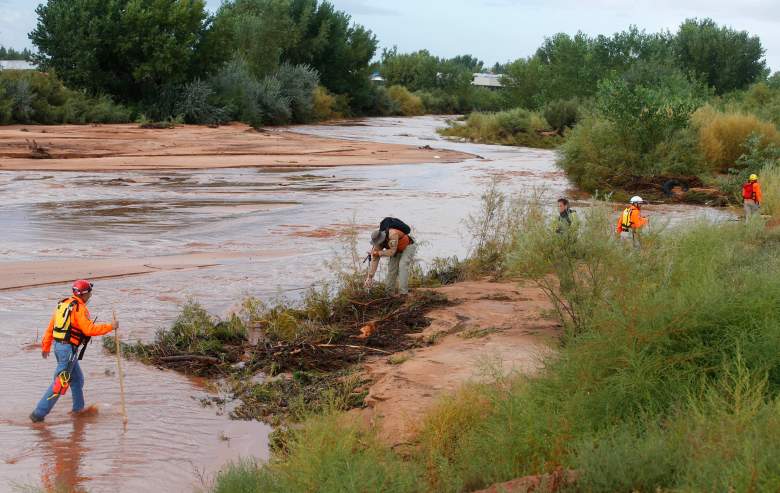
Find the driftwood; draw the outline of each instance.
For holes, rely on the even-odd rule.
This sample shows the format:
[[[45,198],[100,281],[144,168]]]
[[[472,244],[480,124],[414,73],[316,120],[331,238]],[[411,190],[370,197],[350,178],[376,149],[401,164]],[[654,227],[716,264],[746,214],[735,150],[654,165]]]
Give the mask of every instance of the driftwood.
[[[367,350],[379,352],[385,354],[393,354],[390,352],[379,349],[366,346],[349,345],[341,344],[317,344],[316,347],[335,348],[340,347],[356,349],[361,350]]]
[[[191,361],[196,361],[200,362],[217,364],[221,362],[219,359],[214,357],[198,355],[188,355],[178,355],[158,357],[157,360],[164,362]]]

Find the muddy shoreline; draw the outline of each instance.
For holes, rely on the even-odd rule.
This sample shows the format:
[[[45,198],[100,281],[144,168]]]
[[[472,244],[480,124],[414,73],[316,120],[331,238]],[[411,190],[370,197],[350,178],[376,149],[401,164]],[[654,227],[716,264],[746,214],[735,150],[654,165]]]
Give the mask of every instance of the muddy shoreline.
[[[392,144],[360,142],[326,138],[298,133],[285,129],[267,129],[255,130],[246,125],[237,123],[214,128],[190,125],[181,125],[171,129],[144,129],[132,124],[43,126],[39,125],[0,126],[0,170],[27,171],[158,171],[254,167],[275,168],[313,168],[358,165],[398,164],[414,164],[435,162],[450,163],[474,157],[461,152]]]

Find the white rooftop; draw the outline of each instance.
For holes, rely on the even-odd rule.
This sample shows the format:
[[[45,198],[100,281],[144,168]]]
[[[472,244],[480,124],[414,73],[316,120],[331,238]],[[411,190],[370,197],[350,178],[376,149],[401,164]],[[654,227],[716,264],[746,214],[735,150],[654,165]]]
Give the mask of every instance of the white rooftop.
[[[487,87],[494,87],[498,88],[502,87],[501,78],[501,74],[483,73],[475,73],[473,78],[472,85],[476,86]]]
[[[0,69],[13,70],[35,70],[35,65],[30,62],[22,60],[0,60]]]

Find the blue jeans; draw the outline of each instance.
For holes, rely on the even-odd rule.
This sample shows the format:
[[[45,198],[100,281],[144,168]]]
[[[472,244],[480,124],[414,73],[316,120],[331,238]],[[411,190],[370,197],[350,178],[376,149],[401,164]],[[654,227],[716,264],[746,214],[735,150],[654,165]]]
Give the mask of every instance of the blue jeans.
[[[32,413],[39,418],[44,418],[52,409],[60,396],[56,396],[50,399],[53,393],[54,380],[60,372],[66,369],[70,361],[74,356],[74,346],[67,344],[55,342],[53,350],[57,360],[57,365],[52,382]],[[83,391],[84,378],[77,359],[72,366],[69,390],[71,393],[73,403],[72,408],[73,412],[81,411],[85,407]]]

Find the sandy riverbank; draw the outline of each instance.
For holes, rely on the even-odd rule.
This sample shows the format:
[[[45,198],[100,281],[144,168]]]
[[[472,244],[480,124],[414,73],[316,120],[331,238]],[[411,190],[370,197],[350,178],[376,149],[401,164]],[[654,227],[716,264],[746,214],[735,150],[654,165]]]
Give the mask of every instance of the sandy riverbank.
[[[453,284],[434,290],[445,295],[453,305],[435,309],[427,314],[432,324],[416,337],[437,340],[433,345],[410,351],[405,361],[393,364],[388,358],[377,359],[365,365],[367,378],[371,380],[365,408],[352,411],[378,430],[379,438],[392,447],[412,443],[427,414],[442,397],[454,394],[460,386],[470,381],[490,380],[490,371],[514,372],[530,375],[542,368],[545,359],[552,354],[561,330],[558,322],[547,315],[552,307],[546,295],[536,286],[523,286],[515,282],[470,281]]]
[[[234,124],[213,128],[189,125],[182,125],[172,129],[143,129],[134,124],[116,125],[63,125],[59,126],[17,125],[0,127],[0,170],[77,171],[163,170],[249,167],[294,168],[389,164],[411,164],[437,162],[456,162],[469,158],[468,154],[453,151],[389,144],[331,139],[297,133],[281,129],[255,130],[244,124]],[[33,150],[35,145],[40,146],[40,151]]]

